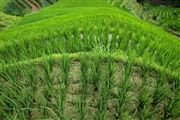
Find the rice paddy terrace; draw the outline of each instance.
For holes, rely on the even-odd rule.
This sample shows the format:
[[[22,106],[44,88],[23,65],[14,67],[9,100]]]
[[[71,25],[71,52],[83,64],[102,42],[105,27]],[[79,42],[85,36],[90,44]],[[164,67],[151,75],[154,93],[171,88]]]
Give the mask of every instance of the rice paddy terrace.
[[[157,26],[142,20],[128,12],[112,6],[111,1],[103,0],[62,0],[53,2],[53,5],[46,7],[40,4],[41,0],[34,0],[39,7],[37,11],[33,11],[31,6],[29,8],[32,13],[26,14],[22,17],[13,25],[1,31],[0,32],[0,120],[35,120],[39,119],[80,120],[148,120],[176,120],[180,119],[180,73],[180,46],[179,37],[173,35],[167,32],[163,29]],[[54,0],[44,0],[44,2],[52,1]]]
[[[147,5],[146,8],[148,10],[146,10],[149,15],[148,17],[151,18],[152,21],[156,24],[161,26],[166,30],[178,36],[180,36],[180,8],[167,7],[163,6],[157,7],[159,6],[151,6]]]

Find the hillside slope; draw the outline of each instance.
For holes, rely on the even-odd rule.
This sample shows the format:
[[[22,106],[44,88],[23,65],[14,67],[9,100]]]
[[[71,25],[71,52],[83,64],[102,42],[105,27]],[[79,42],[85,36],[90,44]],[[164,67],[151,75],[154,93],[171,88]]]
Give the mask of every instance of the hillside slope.
[[[26,15],[15,25],[0,32],[0,100],[0,118],[5,119],[17,119],[21,120],[30,119],[93,119],[110,120],[121,119],[125,120],[134,119],[179,119],[179,103],[180,77],[179,73],[180,69],[180,46],[179,39],[165,31],[163,29],[144,21],[121,9],[114,8],[105,0],[61,0],[51,6],[42,9],[34,13]]]
[[[49,45],[53,44],[52,39],[58,35],[60,38],[67,34],[75,34],[72,32],[81,32],[78,34],[86,34],[86,31],[89,29],[95,32],[93,29],[100,27],[100,31],[108,32],[105,34],[111,34],[115,37],[119,36],[121,39],[125,39],[125,45],[129,43],[129,40],[133,40],[131,44],[128,48],[119,48],[124,51],[136,49],[136,52],[141,56],[144,54],[138,51],[144,51],[143,47],[144,46],[148,46],[146,48],[150,56],[154,56],[154,60],[155,59],[159,65],[164,65],[163,61],[165,60],[164,56],[161,57],[159,52],[166,53],[167,55],[168,62],[172,62],[174,66],[178,65],[179,56],[178,58],[177,54],[179,51],[179,44],[178,39],[159,28],[144,22],[129,14],[121,10],[115,9],[109,6],[105,1],[93,2],[83,2],[83,3],[76,1],[74,4],[71,0],[70,2],[66,1],[67,2],[59,2],[54,6],[46,8],[39,12],[31,15],[25,16],[20,23],[16,26],[10,29],[4,31],[0,33],[0,38],[1,42],[0,47],[2,56],[4,50],[6,53],[6,59],[12,58],[12,53],[18,55],[19,59],[18,61],[22,59],[20,56],[26,55],[26,57],[33,56],[33,58],[40,56],[28,52],[25,46],[33,44],[43,46],[44,43],[46,47],[41,50],[39,49],[38,52],[47,54],[45,50],[51,47],[46,45],[47,43],[42,41],[48,38],[50,41]],[[152,45],[154,49],[158,51],[157,55],[154,55],[155,52],[150,49],[150,51],[147,49]],[[24,55],[18,51],[12,49],[19,49],[24,50]],[[137,47],[134,46],[139,44],[143,46],[137,50]],[[74,5],[75,8],[68,9],[68,7],[63,6],[70,6]],[[38,46],[31,45],[33,46],[28,48],[39,48]],[[40,44],[36,44],[36,42],[43,42]],[[90,7],[80,7],[86,5]],[[124,33],[130,35],[120,35]],[[8,62],[7,59],[3,62]],[[108,46],[103,44],[106,48]],[[59,48],[54,47],[55,50]],[[77,51],[84,51],[81,49]],[[49,52],[54,53],[53,50]],[[73,3],[69,5],[68,3]],[[156,45],[158,47],[155,49]],[[88,47],[88,52],[90,49]],[[14,53],[14,51],[18,53]],[[11,50],[9,48],[10,46]],[[114,49],[114,47],[111,48]]]

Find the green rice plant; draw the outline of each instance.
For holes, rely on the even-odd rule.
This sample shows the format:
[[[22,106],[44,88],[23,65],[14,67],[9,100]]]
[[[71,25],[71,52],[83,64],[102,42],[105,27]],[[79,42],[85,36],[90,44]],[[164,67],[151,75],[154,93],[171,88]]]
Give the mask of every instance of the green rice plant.
[[[2,109],[1,114],[3,119],[14,118],[16,118],[19,113],[20,115],[20,112],[19,103],[15,100],[9,97],[1,92],[1,103]],[[9,88],[8,90],[10,90]],[[23,116],[22,117],[23,119]]]
[[[44,92],[46,93],[43,94],[46,100],[41,103],[42,105],[40,106],[47,106],[47,103],[49,99],[52,95],[51,96],[53,85],[52,87],[53,83],[53,79],[51,75],[53,69],[54,61],[52,59],[48,58],[45,56],[44,55],[42,62],[42,68],[44,71],[44,76],[45,77],[41,78],[43,83],[44,88]],[[40,110],[43,116],[46,116],[46,111],[45,107],[40,107]]]
[[[34,95],[30,89],[25,87],[26,86],[22,86],[25,88],[22,88],[20,96],[21,96],[21,100],[20,98],[19,102],[20,100],[19,104],[21,105],[19,109],[21,110],[21,112],[20,116],[23,118],[26,118],[24,120],[28,119],[29,117],[30,119],[30,114],[32,105],[34,102]]]
[[[69,79],[69,75],[70,69],[71,61],[68,55],[62,55],[61,64],[62,71],[61,72],[62,76],[62,80],[64,84],[66,89],[68,88],[70,83]]]
[[[147,52],[143,53],[145,54],[145,58],[144,56],[143,59],[144,64],[145,65],[141,66],[142,74],[141,72],[142,76],[142,84],[140,88],[139,93],[138,99],[139,103],[137,108],[138,112],[139,119],[144,120],[148,119],[152,119],[153,113],[152,107],[151,105],[152,101],[151,99],[152,95],[149,93],[151,93],[149,87],[150,85],[148,80],[150,69],[148,69],[148,66],[150,66],[150,62],[148,61],[147,60],[148,57],[150,57],[148,53]]]
[[[152,104],[154,107],[159,103],[163,101],[168,95],[169,94],[168,87],[166,83],[167,81],[167,77],[164,73],[160,73],[160,76],[156,83],[155,90],[153,97],[153,101]]]
[[[134,55],[133,52],[132,53],[128,53],[130,54],[128,58],[126,63],[124,65],[124,76],[122,82],[119,87],[118,104],[117,108],[118,118],[120,119],[124,119],[124,114],[126,111],[125,112],[126,98],[126,94],[130,86],[129,86],[128,82],[130,77],[132,73],[132,67]]]
[[[4,118],[8,117],[7,118],[12,115],[11,113],[14,113],[16,110],[18,114],[19,107],[18,109],[19,106],[16,100],[11,98],[12,96],[16,96],[16,89],[17,91],[19,87],[20,88],[14,81],[16,81],[16,76],[15,74],[11,74],[11,70],[9,68],[8,70],[4,69],[5,70],[2,70],[0,76],[2,77],[0,77],[1,79],[0,83],[1,87],[0,86],[1,102],[0,102],[2,109],[2,114],[3,118]],[[6,83],[6,85],[3,84]],[[9,115],[10,113],[11,115]],[[5,82],[6,81],[8,82]]]
[[[24,16],[21,21],[14,26],[0,32],[0,91],[2,95],[0,103],[3,107],[3,117],[13,119],[30,119],[29,114],[33,108],[40,110],[41,114],[40,119],[45,119],[49,116],[48,112],[56,108],[57,115],[61,119],[66,119],[65,112],[67,93],[70,84],[69,77],[70,62],[69,54],[76,60],[80,59],[81,69],[81,91],[78,111],[81,119],[86,119],[86,115],[88,104],[89,87],[91,81],[95,90],[99,95],[98,104],[97,119],[106,119],[107,107],[108,103],[111,98],[111,90],[114,86],[114,64],[113,60],[121,56],[121,60],[125,63],[125,70],[124,77],[119,87],[118,104],[117,111],[119,119],[123,119],[130,114],[125,107],[130,104],[126,102],[129,90],[129,80],[132,73],[132,65],[138,63],[142,66],[143,74],[142,78],[143,82],[139,91],[137,113],[138,119],[151,119],[155,112],[157,106],[163,104],[164,106],[164,113],[162,119],[177,118],[179,106],[178,98],[179,90],[179,79],[176,79],[179,69],[179,46],[178,39],[159,28],[145,22],[122,10],[115,9],[107,4],[105,0],[63,0],[52,6],[35,13]],[[58,79],[57,91],[57,95],[53,93],[56,88],[55,82],[52,74],[54,64],[53,60],[60,57],[63,52],[62,58],[60,61],[61,73]],[[158,73],[160,77],[157,81],[154,94],[152,96],[149,87],[148,75],[149,71],[154,71]],[[39,69],[44,71],[44,75],[40,80],[36,81],[39,73],[37,73]],[[92,55],[93,65],[90,67],[89,55]],[[23,1],[19,0],[18,5],[27,6]],[[117,53],[114,57],[106,55],[111,53]],[[39,105],[36,98],[38,98],[36,94],[41,94],[39,100]],[[55,107],[52,102],[55,95]],[[89,76],[90,68],[93,74]],[[17,11],[25,9],[20,7]],[[40,0],[36,2],[42,5]],[[17,10],[13,6],[12,11]],[[131,56],[134,52],[137,56]],[[38,61],[36,68],[34,64]],[[167,17],[163,13],[162,17]],[[48,4],[53,2],[44,2]],[[170,80],[167,80],[167,75]],[[29,63],[30,60],[33,64]],[[168,76],[171,75],[172,79]],[[92,81],[88,78],[91,77]],[[39,106],[33,106],[37,104]],[[128,5],[130,5],[131,0]]]
[[[107,77],[106,84],[109,90],[109,94],[110,92],[114,86],[115,79],[114,78],[115,70],[115,66],[112,56],[108,56],[107,67],[107,75],[106,79]]]
[[[114,76],[115,70],[114,63],[111,56],[107,56],[109,57],[107,62],[106,65],[107,63],[106,68],[107,66],[106,71],[104,74],[106,74],[102,76],[104,77],[100,79],[99,88],[99,92],[98,90],[99,95],[98,110],[98,119],[101,120],[105,120],[106,118],[107,104],[108,106],[109,101],[111,98],[111,93],[112,89],[114,86],[114,81],[115,83]]]
[[[4,118],[12,116],[15,114],[18,114],[15,116],[19,119],[25,120],[29,117],[30,109],[30,108],[32,104],[34,99],[33,98],[33,94],[32,94],[29,86],[25,86],[21,80],[22,79],[18,79],[21,78],[20,70],[18,70],[22,68],[18,68],[14,69],[11,69],[2,71],[0,76],[2,77],[0,79],[2,80],[0,84],[1,86],[0,92],[2,96],[1,95],[1,100],[2,100],[0,104],[1,104],[3,110],[2,113]],[[7,76],[8,77],[3,77],[3,74]],[[3,84],[4,82],[4,86]]]
[[[120,33],[116,32],[117,35],[114,35],[113,38],[115,38],[115,36],[119,36],[120,39],[118,40],[119,50],[124,50],[122,51],[126,52],[128,48],[130,50],[134,48],[139,55],[140,58],[143,54],[144,48],[149,48],[150,44],[151,43],[146,41],[151,41],[151,37],[153,39],[159,39],[154,41],[153,41],[155,46],[153,46],[156,51],[156,54],[150,50],[147,52],[154,54],[153,57],[156,57],[155,62],[159,65],[163,66],[165,64],[163,61],[164,57],[158,54],[162,54],[165,50],[165,52],[170,59],[173,64],[174,65],[177,71],[177,62],[178,56],[174,57],[178,51],[178,47],[176,47],[171,55],[171,49],[165,49],[168,48],[174,48],[174,44],[173,46],[169,41],[165,47],[163,42],[163,46],[158,43],[162,43],[162,40],[166,38],[161,38],[161,39],[156,36],[156,35],[152,37],[153,32],[148,34],[142,30],[139,30],[139,28],[137,24],[136,27],[131,28],[133,31],[127,31],[129,32],[124,33],[124,31],[129,30],[130,26],[131,25],[125,24],[124,26],[123,21],[118,22],[118,20],[115,20],[111,21],[113,18],[104,17],[106,24],[103,26],[100,24],[104,24],[101,20],[103,19],[98,17],[94,17],[97,19],[87,18],[92,22],[86,22],[85,18],[81,20],[81,22],[76,21],[76,23],[74,20],[75,25],[72,26],[71,29],[67,29],[67,26],[63,25],[61,25],[62,31],[60,32],[56,32],[58,31],[58,27],[51,30],[47,29],[42,29],[42,34],[38,34],[36,38],[32,33],[31,35],[28,39],[29,43],[30,44],[28,48],[33,50],[29,52],[26,50],[28,42],[25,44],[22,44],[23,42],[18,42],[16,41],[12,48],[10,47],[12,50],[6,50],[9,47],[3,47],[5,51],[2,50],[1,53],[2,58],[5,58],[7,63],[13,63],[29,58],[35,58],[41,56],[41,53],[44,53],[48,55],[58,53],[57,51],[60,51],[60,47],[62,47],[62,51],[70,53],[85,51],[92,51],[96,46],[100,47],[105,50],[106,49],[108,49],[108,51],[113,51],[115,47],[113,47],[115,42],[114,40],[108,38],[114,31],[118,30],[118,27],[122,27],[123,29]],[[94,34],[94,38],[92,37],[93,39],[89,41],[87,38],[88,36],[85,31],[89,30],[92,31],[94,30],[92,29],[95,24],[98,28],[98,31],[97,29],[99,35],[95,36],[97,34]],[[64,37],[64,41],[57,40],[56,36],[60,36],[60,39]],[[78,26],[82,26],[83,30],[79,31],[76,31],[79,29]],[[138,38],[135,41],[134,39],[137,33]],[[14,57],[15,55],[15,61],[10,62]],[[90,26],[86,30],[85,26]],[[113,30],[108,30],[109,26]],[[69,23],[66,24],[71,25],[73,24],[68,22]],[[26,52],[18,52],[22,50]],[[137,32],[138,33],[132,32],[137,30]],[[134,45],[136,46],[137,45],[139,47],[133,47]],[[81,39],[80,35],[84,37]],[[4,41],[4,37],[1,39]],[[22,47],[19,47],[21,43]],[[10,53],[7,55],[7,51]],[[168,47],[169,45],[171,46],[172,45],[172,47]],[[149,36],[145,38],[144,36]],[[24,41],[25,38],[21,40]],[[93,45],[88,45],[88,44],[92,44]],[[94,23],[98,23],[97,25]],[[19,45],[15,45],[18,43]],[[84,43],[88,43],[87,45]],[[114,26],[117,25],[117,27]],[[24,49],[22,49],[23,46]],[[56,43],[55,41],[56,38]],[[59,47],[57,46],[60,45]],[[36,48],[41,48],[39,49]]]
[[[29,64],[32,66],[23,66],[23,65],[19,68],[20,70],[20,75],[22,78],[22,79],[21,83],[18,84],[22,84],[22,88],[21,93],[19,96],[21,96],[21,99],[18,101],[21,101],[21,114],[20,116],[24,117],[26,119],[30,119],[30,114],[32,111],[31,112],[35,99],[35,94],[38,89],[38,82],[35,76],[36,76],[37,72],[36,74],[37,71],[35,67],[36,66]]]
[[[91,69],[92,69],[92,76],[91,74],[92,78],[92,82],[94,86],[94,90],[97,91],[99,87],[100,81],[101,77],[100,79],[100,72],[101,74],[100,70],[101,60],[102,59],[98,53],[94,58],[93,60],[94,62]]]
[[[174,103],[173,99],[175,98],[171,97],[174,93],[174,90],[173,93],[170,89],[170,87],[168,81],[168,76],[165,74],[160,72],[159,78],[156,82],[155,90],[153,95],[152,97],[153,99],[152,104],[154,111],[155,109],[157,113],[158,112],[162,111],[161,108],[157,107],[159,104],[163,104],[166,105],[166,101],[169,101],[169,104],[176,104],[177,102]],[[174,107],[166,106],[164,109],[164,116],[161,117],[161,119],[165,119],[169,117],[169,112],[173,112],[169,110],[172,110],[173,108]],[[175,109],[177,108],[176,106]],[[173,117],[172,115],[171,117]]]
[[[178,94],[173,94],[173,96],[168,98],[167,102],[165,103],[164,114],[164,115],[162,119],[165,120],[172,118],[173,119],[178,119],[180,113],[179,109],[180,109],[179,105],[180,107],[180,100],[179,102],[180,96],[179,92]]]
[[[34,65],[29,66],[25,66],[25,64],[23,67],[23,64],[20,68],[21,73],[23,80],[23,82],[25,82],[24,86],[29,87],[31,87],[29,88],[33,91],[31,92],[35,92],[37,89],[37,79],[34,77],[37,75],[37,71]]]
[[[52,59],[45,57],[44,57],[42,62],[42,66],[44,71],[44,77],[46,78],[42,79],[45,81],[43,81],[45,86],[46,84],[47,88],[48,86],[49,94],[52,88],[52,84],[53,80],[51,77],[51,73],[53,68],[54,61]]]
[[[99,89],[99,95],[100,99],[99,97],[100,101],[99,99],[98,109],[98,113],[97,116],[98,114],[98,119],[100,120],[104,120],[105,118],[105,116],[106,114],[108,101],[110,96],[107,95],[109,95],[108,92],[107,88],[105,86],[105,82],[103,81],[100,86]]]
[[[80,56],[81,72],[81,95],[80,100],[78,105],[80,118],[82,120],[84,120],[86,115],[87,107],[87,101],[89,86],[90,80],[89,82],[88,70],[89,72],[88,67],[89,67],[88,62],[88,56],[85,54],[84,54]]]
[[[173,90],[175,94],[179,94],[180,88],[180,76],[179,74],[177,79],[174,79],[173,84]]]
[[[62,59],[60,60],[61,76],[61,80],[59,77],[58,81],[58,85],[57,94],[58,92],[56,103],[57,103],[57,107],[59,114],[59,118],[63,120],[64,118],[65,120],[64,112],[66,99],[67,97],[68,90],[70,83],[69,78],[70,66],[71,62],[69,57],[66,55],[62,55]]]
[[[177,78],[174,82],[174,85],[172,86],[174,86],[171,91],[172,93],[170,96],[169,94],[165,101],[164,106],[164,115],[162,119],[165,119],[163,120],[171,118],[174,119],[178,119],[180,112],[179,113],[180,106],[179,108],[180,104],[180,100],[179,102],[180,96],[180,87],[179,85],[180,81],[179,83],[180,79],[179,79],[180,77],[179,75],[178,80]]]
[[[139,101],[138,110],[139,114],[138,112],[139,119],[144,120],[148,119],[152,119],[153,112],[151,104],[151,101],[148,88],[144,87],[142,88],[141,88],[138,99]]]

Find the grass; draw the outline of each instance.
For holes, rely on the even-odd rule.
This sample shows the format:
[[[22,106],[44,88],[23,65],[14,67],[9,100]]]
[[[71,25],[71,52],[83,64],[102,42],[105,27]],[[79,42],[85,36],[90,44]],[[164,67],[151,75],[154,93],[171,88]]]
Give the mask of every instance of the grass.
[[[21,120],[32,119],[60,119],[64,120],[69,119],[98,119],[102,120],[109,119],[140,119],[144,120],[149,119],[178,119],[179,117],[179,63],[179,55],[180,50],[178,38],[166,32],[161,28],[139,19],[131,14],[121,9],[114,8],[104,0],[81,1],[65,0],[58,2],[35,13],[26,15],[15,25],[0,32],[0,118],[5,119],[17,119]]]

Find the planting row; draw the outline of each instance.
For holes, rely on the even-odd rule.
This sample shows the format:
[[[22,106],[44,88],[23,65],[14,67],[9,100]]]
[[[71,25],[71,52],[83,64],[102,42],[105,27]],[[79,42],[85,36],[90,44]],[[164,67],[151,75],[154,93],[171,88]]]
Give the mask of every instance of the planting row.
[[[174,35],[179,36],[180,36],[179,30],[180,30],[179,24],[180,10],[179,8],[168,7],[164,6],[155,6],[149,3],[143,5],[139,3],[135,0],[129,0],[131,1],[125,0],[109,0],[109,1],[112,5],[117,7],[119,8],[123,8],[127,10],[133,14],[137,16],[146,21],[152,22],[160,26],[161,26],[167,31],[174,34]]]
[[[42,32],[39,31],[39,36],[34,35],[26,37],[26,41],[22,41],[17,37],[19,41],[17,41],[14,43],[12,42],[13,45],[8,46],[7,47],[5,43],[0,51],[0,60],[1,64],[5,64],[14,63],[31,58],[32,59],[43,56],[41,54],[49,55],[53,54],[66,53],[74,53],[83,51],[85,52],[92,51],[98,49],[102,51],[109,52],[117,51],[119,50],[125,52],[135,52],[139,58],[146,55],[147,61],[155,62],[157,65],[162,66],[173,71],[179,71],[179,56],[176,55],[179,54],[179,46],[178,41],[170,41],[162,39],[158,36],[152,36],[153,34],[148,33],[134,26],[129,26],[123,23],[125,22],[120,22],[115,19],[111,20],[101,16],[94,19],[89,18],[83,19],[76,21],[75,20],[71,23],[61,26],[61,31],[58,27],[47,31],[43,30]],[[71,28],[67,27],[71,25]]]
[[[53,3],[58,1],[56,0],[10,0],[4,8],[4,12],[8,14],[21,16],[27,13],[36,8],[36,9],[40,9],[41,7],[48,6],[49,4],[53,4]]]
[[[66,53],[59,59],[53,59],[44,57],[40,63],[30,63],[14,67],[2,68],[0,71],[0,88],[1,98],[0,107],[1,105],[0,114],[0,118],[4,120],[9,119],[27,120],[40,119],[91,119],[110,120],[121,119],[125,120],[132,119],[178,119],[179,115],[179,101],[180,96],[179,92],[180,88],[179,83],[179,79],[171,79],[162,72],[157,74],[145,67],[133,66],[134,56],[130,54],[126,62],[119,61],[115,61],[111,55],[104,59],[100,53],[96,52],[93,57],[86,54],[81,54],[79,58],[72,60]]]
[[[179,8],[175,8],[161,7],[152,7],[154,8],[150,9],[151,14],[158,17],[158,19],[178,19],[176,18],[180,17],[179,15],[180,13],[180,9]]]
[[[155,24],[156,22],[156,24],[161,26],[166,30],[178,36],[180,36],[179,30],[180,30],[179,18],[180,13],[180,9],[178,8],[169,7],[161,6],[159,7],[157,6],[148,5],[144,7],[146,8],[145,12],[146,11],[148,15],[147,19],[152,19]]]

